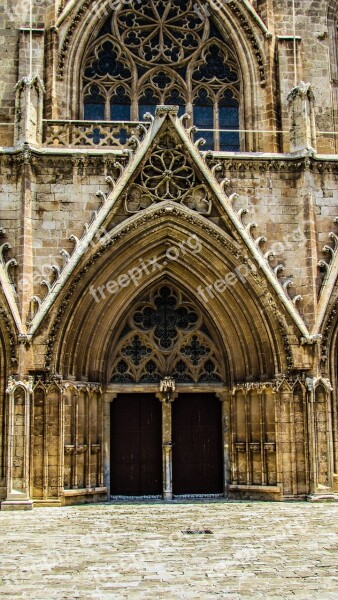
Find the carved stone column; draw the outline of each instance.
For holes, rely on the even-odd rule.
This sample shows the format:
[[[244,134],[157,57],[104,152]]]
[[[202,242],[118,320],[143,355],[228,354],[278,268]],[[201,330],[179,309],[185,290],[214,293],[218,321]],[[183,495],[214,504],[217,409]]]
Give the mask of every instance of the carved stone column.
[[[330,397],[332,390],[330,383],[322,378],[315,378],[307,377],[306,382],[308,401],[309,459],[310,467],[310,491],[309,500],[324,500],[334,498],[333,487],[333,452]]]
[[[32,377],[27,381],[21,382],[17,382],[10,380],[9,385],[6,391],[8,403],[7,406],[7,425],[6,440],[7,462],[7,496],[5,501],[1,505],[1,510],[15,510],[20,509],[29,510],[33,508],[33,503],[30,497],[30,483],[29,479],[30,467],[30,416],[33,382]]]
[[[173,497],[172,474],[172,403],[177,397],[177,393],[171,394],[170,398],[162,392],[160,392],[155,395],[162,402],[162,449],[163,471],[163,500],[170,501]]]
[[[302,82],[292,90],[287,97],[290,119],[290,148],[291,152],[303,152],[305,151],[316,152],[316,133],[314,107],[314,95],[310,84]]]
[[[103,395],[103,421],[104,419],[103,428],[103,485],[107,488],[108,492],[108,499],[110,496],[110,448],[111,444],[110,435],[110,427],[111,423],[110,408],[111,402],[117,397],[117,393],[105,392]]]
[[[224,496],[228,497],[229,486],[231,483],[231,437],[230,416],[231,394],[229,390],[225,390],[227,391],[217,392],[216,395],[222,403],[222,430],[223,452],[223,462],[224,474],[223,478],[224,484],[223,483]]]

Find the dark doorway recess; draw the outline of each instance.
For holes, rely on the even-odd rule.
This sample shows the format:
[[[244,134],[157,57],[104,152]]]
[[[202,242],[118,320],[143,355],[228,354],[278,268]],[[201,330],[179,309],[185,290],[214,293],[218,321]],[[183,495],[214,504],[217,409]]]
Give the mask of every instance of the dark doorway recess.
[[[111,404],[111,461],[110,474],[112,495],[135,496],[161,495],[163,490],[162,481],[162,407],[160,401],[152,394],[120,394]]]
[[[180,394],[173,404],[173,495],[190,494],[214,494],[223,492],[223,464],[222,441],[222,410],[221,403],[214,394],[199,393],[195,394]]]

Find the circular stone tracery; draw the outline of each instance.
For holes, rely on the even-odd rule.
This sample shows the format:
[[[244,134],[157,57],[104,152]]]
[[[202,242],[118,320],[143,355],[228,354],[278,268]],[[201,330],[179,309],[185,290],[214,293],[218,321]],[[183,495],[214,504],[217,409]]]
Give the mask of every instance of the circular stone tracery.
[[[221,366],[222,362],[213,344],[208,330],[199,311],[179,292],[170,286],[165,285],[156,289],[135,308],[119,341],[113,358],[110,379],[111,383],[157,383],[166,375],[171,374],[178,383],[198,382],[203,383],[221,383],[224,379],[224,374]]]
[[[114,18],[114,26],[123,44],[127,46],[135,58],[145,63],[158,64],[176,63],[188,60],[193,53],[198,50],[201,44],[208,37],[209,24],[208,19],[202,19],[195,9],[196,3],[191,0],[153,0],[142,5],[134,3],[132,8],[122,7],[116,11]]]
[[[167,150],[158,150],[153,152],[143,170],[141,176],[143,185],[148,192],[153,195],[156,200],[178,200],[183,199],[186,193],[194,187],[195,183],[195,175],[191,166],[187,164],[186,158],[180,151],[169,149]]]

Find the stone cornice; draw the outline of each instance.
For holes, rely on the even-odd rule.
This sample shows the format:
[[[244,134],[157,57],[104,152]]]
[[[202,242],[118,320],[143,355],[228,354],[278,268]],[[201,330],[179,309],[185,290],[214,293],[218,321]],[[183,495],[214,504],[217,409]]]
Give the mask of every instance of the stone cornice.
[[[209,151],[210,161],[216,161],[229,170],[248,172],[302,172],[308,170],[314,173],[338,173],[338,155],[323,155],[317,154],[310,157],[304,157],[290,154],[272,153],[257,154],[253,153],[230,153]],[[70,157],[82,159],[89,158],[94,161],[103,161],[111,158],[112,161],[125,155],[123,151],[114,150],[75,148],[77,149],[65,148],[41,148],[31,147],[21,148],[0,148],[0,163],[10,166],[20,166],[24,161],[28,150],[32,161],[37,170],[44,161],[68,159]]]

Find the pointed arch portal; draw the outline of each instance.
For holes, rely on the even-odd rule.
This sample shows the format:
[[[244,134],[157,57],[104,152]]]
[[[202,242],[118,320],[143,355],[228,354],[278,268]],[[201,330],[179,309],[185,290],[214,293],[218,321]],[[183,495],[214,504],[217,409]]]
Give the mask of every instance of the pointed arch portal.
[[[294,494],[295,482],[288,490],[277,455],[277,441],[281,453],[291,418],[279,403],[282,392],[288,401],[293,389],[279,388],[281,375],[293,369],[294,360],[290,343],[305,327],[259,248],[243,224],[216,175],[217,165],[209,168],[206,156],[200,154],[177,117],[177,107],[159,107],[156,117],[143,142],[116,166],[121,174],[110,178],[114,185],[92,224],[77,243],[61,276],[33,318],[30,331],[37,335],[50,307],[56,316],[50,323],[45,365],[64,384],[62,413],[64,417],[58,470],[63,470],[63,498],[111,493],[115,496],[160,496],[170,500],[173,495],[218,494],[280,497],[282,480],[284,493]],[[301,397],[297,406],[304,419],[306,408]],[[37,401],[37,419],[41,407]],[[305,482],[299,483],[298,494]]]
[[[169,281],[162,281],[135,301],[133,307],[128,312],[112,345],[113,349],[108,359],[107,371],[111,390],[117,390],[110,411],[110,491],[113,496],[163,496],[170,499],[173,494],[223,494],[224,488],[222,428],[222,406],[214,391],[223,387],[227,376],[226,358],[219,339],[215,340],[211,328],[201,310],[176,286]],[[161,380],[166,377],[171,377],[180,388],[179,393],[172,395],[169,401],[159,392]]]

